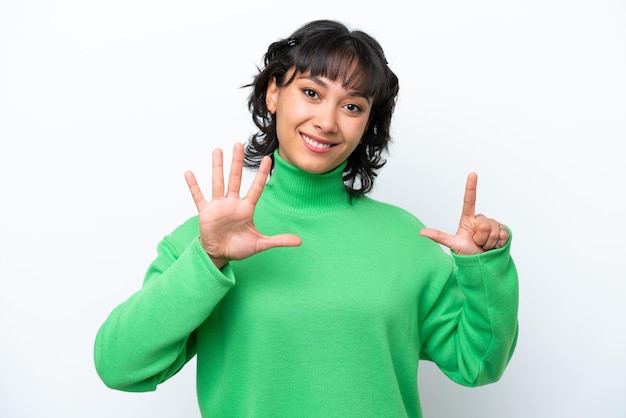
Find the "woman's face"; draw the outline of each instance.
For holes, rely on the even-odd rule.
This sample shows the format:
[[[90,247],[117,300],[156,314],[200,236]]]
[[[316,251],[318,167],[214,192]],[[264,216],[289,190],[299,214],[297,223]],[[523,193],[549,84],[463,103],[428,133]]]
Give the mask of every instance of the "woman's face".
[[[354,90],[348,89],[339,82],[322,77],[314,77],[307,73],[298,74],[291,83],[284,87],[279,87],[274,78],[268,86],[266,102],[268,110],[275,115],[277,133],[279,144],[279,155],[287,162],[311,173],[325,173],[335,168],[348,158],[360,142],[367,127],[371,108],[371,99]],[[294,69],[286,74],[286,79],[290,78]]]

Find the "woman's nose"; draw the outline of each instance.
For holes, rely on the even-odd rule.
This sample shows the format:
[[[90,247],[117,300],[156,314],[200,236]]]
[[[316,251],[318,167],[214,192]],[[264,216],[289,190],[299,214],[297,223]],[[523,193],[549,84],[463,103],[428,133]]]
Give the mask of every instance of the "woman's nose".
[[[327,133],[333,133],[337,131],[337,123],[336,110],[334,106],[329,106],[324,105],[319,107],[318,112],[314,120],[314,124],[316,128],[322,132]]]

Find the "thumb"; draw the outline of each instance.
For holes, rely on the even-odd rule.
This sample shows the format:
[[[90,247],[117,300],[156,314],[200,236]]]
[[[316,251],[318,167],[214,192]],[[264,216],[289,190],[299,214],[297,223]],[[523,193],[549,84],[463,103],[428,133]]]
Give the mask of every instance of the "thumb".
[[[454,241],[454,236],[443,232],[437,229],[431,228],[424,228],[420,231],[420,235],[430,239],[436,242],[449,248],[452,248]]]
[[[302,241],[300,237],[296,235],[292,234],[278,234],[280,235],[269,236],[259,242],[259,250],[262,251],[270,248],[281,247],[296,247],[301,245]]]

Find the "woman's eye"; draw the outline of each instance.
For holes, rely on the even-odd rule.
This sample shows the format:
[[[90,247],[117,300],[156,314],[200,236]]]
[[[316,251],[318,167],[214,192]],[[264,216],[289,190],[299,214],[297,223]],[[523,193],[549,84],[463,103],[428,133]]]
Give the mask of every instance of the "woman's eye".
[[[351,112],[360,112],[361,110],[360,106],[359,106],[355,104],[348,104],[347,106],[346,104],[346,109],[350,111]]]
[[[310,98],[315,98],[317,97],[317,93],[315,90],[309,89],[304,89],[303,91],[306,96]]]

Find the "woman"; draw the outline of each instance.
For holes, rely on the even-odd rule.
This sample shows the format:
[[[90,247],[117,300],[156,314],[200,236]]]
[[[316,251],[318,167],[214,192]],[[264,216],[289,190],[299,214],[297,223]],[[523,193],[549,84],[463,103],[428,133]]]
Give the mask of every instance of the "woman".
[[[471,387],[499,380],[514,350],[517,336],[517,273],[510,255],[510,231],[498,221],[474,214],[477,175],[469,175],[460,225],[455,236],[427,228],[409,212],[367,197],[388,146],[391,118],[398,90],[398,80],[387,65],[381,46],[370,36],[332,21],[314,21],[267,48],[263,67],[253,81],[249,105],[259,132],[245,145],[235,144],[228,182],[224,179],[221,150],[214,151],[211,199],[206,201],[191,171],[185,177],[199,212],[162,240],[140,290],[114,309],[99,331],[95,343],[95,366],[106,385],[123,391],[150,391],[173,375],[196,354],[198,402],[204,417],[421,417],[417,381],[418,361],[431,360],[452,380]],[[257,167],[257,173],[246,196],[239,196],[243,166]],[[451,255],[442,251],[439,243],[451,248]]]

